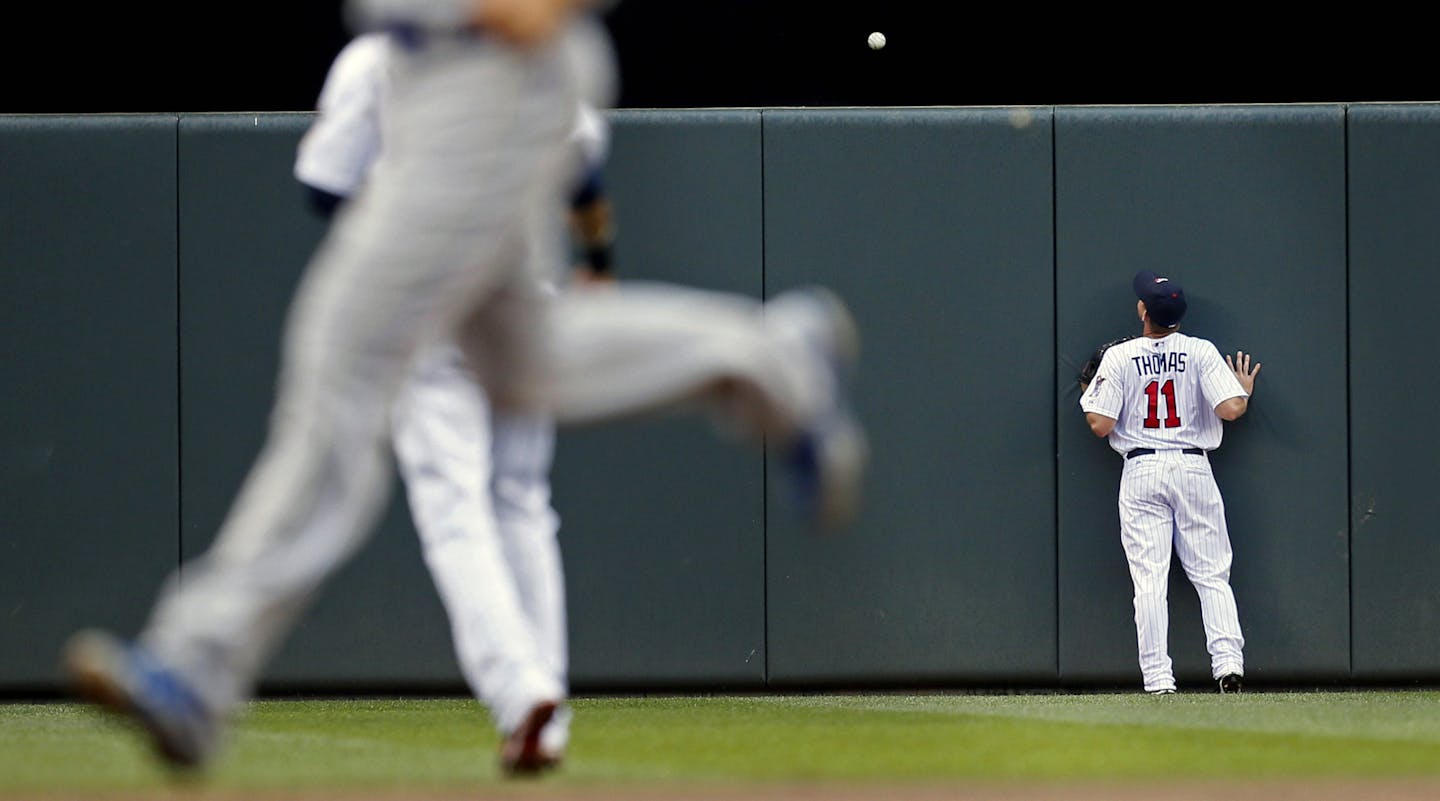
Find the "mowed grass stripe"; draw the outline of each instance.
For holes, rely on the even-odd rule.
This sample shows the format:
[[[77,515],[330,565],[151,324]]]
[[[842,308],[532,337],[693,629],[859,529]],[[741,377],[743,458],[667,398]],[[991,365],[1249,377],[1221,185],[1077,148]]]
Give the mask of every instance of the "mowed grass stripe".
[[[894,780],[923,782],[952,779],[997,780],[1440,776],[1440,701],[1434,693],[1276,693],[1227,697],[1196,695],[1159,699],[1137,694],[1060,696],[868,695],[578,699],[572,748],[564,770],[545,784],[576,786],[650,782]],[[204,784],[217,789],[465,788],[496,783],[494,734],[482,707],[467,699],[401,700],[266,701],[248,705]],[[0,795],[12,797],[48,792],[149,789],[166,786],[167,775],[151,758],[141,739],[90,709],[68,704],[0,704]]]
[[[1389,714],[1374,716],[1352,731],[1358,716],[1356,703],[1331,704],[1332,695],[1317,694],[1276,705],[1255,694],[1238,699],[1205,696],[1160,698],[1138,695],[1051,696],[817,696],[794,698],[727,699],[718,711],[707,699],[651,699],[615,702],[590,714],[590,726],[576,729],[576,754],[604,755],[608,764],[627,764],[618,758],[627,750],[637,752],[629,761],[628,776],[691,770],[707,776],[741,776],[753,778],[1093,778],[1433,775],[1440,773],[1440,723],[1435,718],[1435,698],[1407,695],[1377,704]],[[1239,726],[1225,726],[1224,719],[1247,706]],[[1324,725],[1315,735],[1303,728],[1310,720]],[[1258,730],[1268,714],[1272,731]],[[707,721],[703,726],[687,722],[693,715]],[[1187,715],[1201,719],[1199,725],[1185,724]],[[611,743],[630,742],[629,749]]]
[[[495,737],[482,710],[474,701],[447,700],[265,701],[248,704],[227,737],[227,747],[203,777],[206,786],[260,790],[362,787],[459,786],[492,781]],[[0,706],[0,792],[39,791],[143,790],[167,786],[174,777],[153,758],[137,729],[90,708],[69,704]]]
[[[1004,696],[865,696],[828,698],[822,704],[870,710],[927,712],[935,714],[971,714],[1099,724],[1125,724],[1187,728],[1356,737],[1440,743],[1440,693],[1432,691],[1358,692],[1310,692],[1248,693],[1238,696],[1222,696],[1212,693],[1151,697],[1137,692],[1129,694],[1034,696],[1019,704]],[[803,697],[793,703],[805,704]]]

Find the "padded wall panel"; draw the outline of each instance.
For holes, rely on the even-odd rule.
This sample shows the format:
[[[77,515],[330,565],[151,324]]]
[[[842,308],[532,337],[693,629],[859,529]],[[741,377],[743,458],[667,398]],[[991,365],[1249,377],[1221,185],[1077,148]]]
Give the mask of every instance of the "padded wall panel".
[[[0,684],[22,687],[52,687],[57,681],[60,644],[78,627],[101,626],[127,632],[141,625],[162,579],[177,566],[178,500],[176,349],[175,118],[166,114],[82,117],[0,117],[0,327],[5,344],[0,357],[0,554]]]
[[[1349,108],[1349,160],[1350,304],[1349,346],[1350,408],[1353,636],[1355,677],[1371,681],[1440,676],[1440,643],[1430,633],[1440,627],[1440,540],[1435,534],[1440,505],[1434,455],[1440,440],[1424,414],[1440,388],[1433,362],[1434,342],[1428,312],[1416,312],[1416,304],[1440,291],[1440,228],[1434,223],[1440,210],[1440,105],[1358,105]]]
[[[1076,370],[1095,345],[1120,335],[1140,333],[1130,279],[1138,269],[1153,269],[1181,281],[1190,302],[1182,331],[1211,339],[1223,353],[1247,350],[1264,364],[1248,416],[1227,426],[1223,446],[1210,457],[1224,498],[1235,556],[1232,578],[1245,637],[1247,673],[1254,681],[1345,677],[1349,669],[1349,618],[1345,359],[1345,234],[1344,109],[1338,106],[1063,108],[1056,111],[1057,368],[1060,474],[1060,674],[1062,680],[1138,683],[1132,591],[1120,540],[1116,505],[1121,459],[1090,434],[1078,406]],[[1171,651],[1181,683],[1210,680],[1197,597],[1175,562],[1171,577]]]
[[[758,687],[765,680],[763,456],[759,450],[718,432],[706,417],[670,416],[561,431],[554,480],[570,596],[573,682],[577,688],[684,686]],[[613,147],[606,174],[617,216],[616,270],[622,279],[666,282],[757,297],[761,295],[761,152],[759,111],[612,111]]]
[[[1051,217],[1051,119],[1048,109],[766,110],[765,114],[766,291],[771,295],[802,284],[830,285],[850,303],[864,338],[855,402],[872,440],[873,460],[862,517],[854,528],[834,538],[815,538],[796,521],[783,484],[772,481],[767,571],[772,684],[1006,682],[1053,681],[1055,674],[1055,550],[1053,365],[1053,263]]]

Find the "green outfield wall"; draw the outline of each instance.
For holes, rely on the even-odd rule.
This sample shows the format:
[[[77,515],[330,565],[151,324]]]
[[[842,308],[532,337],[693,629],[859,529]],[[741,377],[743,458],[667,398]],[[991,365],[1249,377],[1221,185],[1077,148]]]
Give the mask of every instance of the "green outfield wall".
[[[1118,456],[1089,434],[1077,406],[1076,370],[1099,342],[1138,331],[1129,276],[1146,267],[1182,280],[1191,304],[1184,330],[1264,362],[1253,406],[1212,457],[1235,545],[1234,579],[1252,684],[1440,681],[1440,548],[1435,435],[1424,417],[1437,383],[1426,304],[1440,279],[1440,104],[1320,104],[1261,106],[615,110],[608,179],[617,207],[620,274],[765,297],[805,283],[833,286],[851,302],[865,339],[856,404],[871,433],[874,460],[860,521],[841,535],[820,538],[794,520],[779,461],[719,434],[707,419],[670,416],[561,432],[553,480],[569,594],[573,684],[577,691],[861,687],[1138,686],[1129,580],[1117,529]],[[261,445],[273,395],[281,327],[297,278],[325,228],[305,207],[290,167],[309,113],[0,117],[0,288],[5,342],[0,361],[0,693],[53,693],[60,642],[81,625],[136,630],[165,577],[207,546]],[[338,692],[464,689],[400,486],[368,545],[332,578],[266,670],[264,689]],[[1209,680],[1197,598],[1177,565],[1171,577],[1171,650],[1183,686]]]

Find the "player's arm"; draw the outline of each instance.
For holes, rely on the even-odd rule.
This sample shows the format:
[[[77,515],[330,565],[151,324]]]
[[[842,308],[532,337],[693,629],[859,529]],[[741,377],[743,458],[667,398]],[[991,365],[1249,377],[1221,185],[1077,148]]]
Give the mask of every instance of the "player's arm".
[[[300,181],[305,192],[307,203],[313,213],[325,220],[331,220],[347,198],[343,195],[337,194],[317,186]]]
[[[1101,438],[1107,437],[1112,431],[1119,417],[1123,404],[1120,376],[1120,364],[1116,353],[1110,349],[1114,342],[1102,347],[1098,365],[1091,375],[1082,374],[1081,384],[1084,388],[1081,395],[1080,404],[1092,433]],[[1091,373],[1088,367],[1083,373]]]
[[[575,283],[592,285],[613,283],[614,273],[612,253],[615,235],[613,210],[605,174],[605,165],[608,159],[610,131],[605,116],[592,106],[582,103],[577,110],[576,124],[571,139],[582,165],[582,171],[570,197],[570,218],[572,242],[578,252],[578,261],[571,274]]]
[[[1100,438],[1107,437],[1113,429],[1118,419],[1094,412],[1086,412],[1086,418],[1087,422],[1093,434]]]
[[[1110,348],[1133,339],[1135,336],[1128,336],[1104,343],[1095,349],[1082,367],[1078,376],[1078,381],[1082,397],[1088,389],[1091,382],[1099,370],[1104,357]]]
[[[384,36],[371,34],[353,39],[337,56],[326,76],[317,105],[316,116],[300,141],[292,173],[302,186],[310,209],[327,221],[360,186],[378,154],[380,143],[380,86],[383,81],[389,45]]]
[[[1226,364],[1245,394],[1228,398],[1218,404],[1215,408],[1216,415],[1226,421],[1233,421],[1238,419],[1248,411],[1248,400],[1253,393],[1255,381],[1261,366],[1259,362],[1252,363],[1251,355],[1238,350],[1234,357],[1227,354],[1225,358]]]
[[[614,239],[613,208],[604,184],[603,170],[597,165],[590,169],[571,201],[570,214],[571,229],[581,257],[572,274],[578,282],[586,284],[609,283],[614,279],[612,250]]]

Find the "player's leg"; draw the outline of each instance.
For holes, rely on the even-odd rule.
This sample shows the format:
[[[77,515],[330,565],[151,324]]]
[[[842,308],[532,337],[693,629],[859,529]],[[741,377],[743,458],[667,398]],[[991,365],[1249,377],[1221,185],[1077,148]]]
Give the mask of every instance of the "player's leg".
[[[550,472],[555,444],[555,423],[541,414],[501,414],[492,416],[492,458],[494,466],[490,487],[491,499],[499,529],[501,546],[518,594],[521,607],[532,628],[541,656],[557,687],[568,687],[568,639],[565,590],[562,557],[557,536],[560,520],[551,500]],[[548,759],[558,760],[568,747],[570,710],[563,705],[543,732],[542,743]]]
[[[563,698],[564,685],[556,679],[522,601],[521,593],[501,542],[497,517],[490,491],[492,473],[490,415],[487,401],[458,348],[446,341],[423,352],[396,403],[393,416],[395,448],[425,560],[447,612],[462,672],[475,694],[488,707],[502,733],[515,729],[536,703]]]
[[[104,691],[117,707],[136,714],[158,738],[162,727],[151,724],[162,708],[137,709],[148,687],[129,680],[140,673],[175,676],[198,697],[206,714],[218,720],[248,693],[260,667],[321,582],[364,539],[388,490],[388,404],[420,342],[495,284],[517,257],[522,225],[513,199],[527,192],[541,165],[563,150],[575,104],[547,74],[545,53],[517,56],[499,48],[474,47],[458,51],[418,56],[397,82],[394,120],[397,146],[363,192],[344,210],[308,269],[288,321],[279,391],[268,442],[209,553],[183,568],[184,581],[168,584],[142,637],[146,658],[111,659],[106,649],[87,649],[96,659],[70,661],[77,680]]]
[[[565,291],[555,302],[550,321],[555,373],[551,406],[563,423],[588,423],[632,416],[689,403],[700,405],[719,404],[751,434],[786,433],[796,430],[806,418],[817,414],[835,390],[828,370],[795,331],[785,328],[781,319],[766,320],[765,305],[745,296],[643,282],[623,282],[610,291]]]
[[[690,405],[713,412],[725,424],[787,453],[797,478],[814,477],[813,485],[801,487],[802,501],[822,524],[841,523],[854,512],[865,455],[864,436],[847,407],[843,385],[857,349],[853,324],[842,304],[819,290],[797,290],[763,303],[744,296],[655,284],[621,282],[620,286],[604,292],[567,292],[550,302],[548,337],[550,373],[549,406],[562,423],[590,423]]]
[[[396,146],[370,186],[343,211],[303,281],[288,321],[282,376],[270,443],[219,536],[212,557],[187,570],[182,588],[162,601],[147,637],[160,653],[220,686],[233,674],[235,687],[216,686],[214,699],[224,708],[243,692],[275,636],[286,629],[305,596],[355,546],[372,521],[389,485],[385,457],[389,404],[417,348],[465,298],[484,292],[514,265],[521,242],[523,213],[512,197],[526,193],[542,163],[562,149],[574,105],[520,94],[536,77],[515,59],[470,54],[414,67],[404,92],[398,87],[393,116],[412,146]],[[492,114],[456,114],[455,99],[487,84],[518,95]],[[233,670],[210,670],[217,652]]]
[[[1168,584],[1173,538],[1173,514],[1165,498],[1164,466],[1157,457],[1143,457],[1126,461],[1122,474],[1118,503],[1122,538],[1134,589],[1134,606],[1139,660],[1145,691],[1152,692],[1176,689],[1172,661],[1168,654]]]
[[[1232,549],[1225,517],[1224,504],[1207,458],[1200,456],[1187,456],[1179,478],[1175,502],[1178,533],[1175,551],[1199,596],[1214,678],[1218,679],[1229,674],[1244,675],[1243,648],[1244,644],[1236,603],[1229,581],[1232,562]]]

